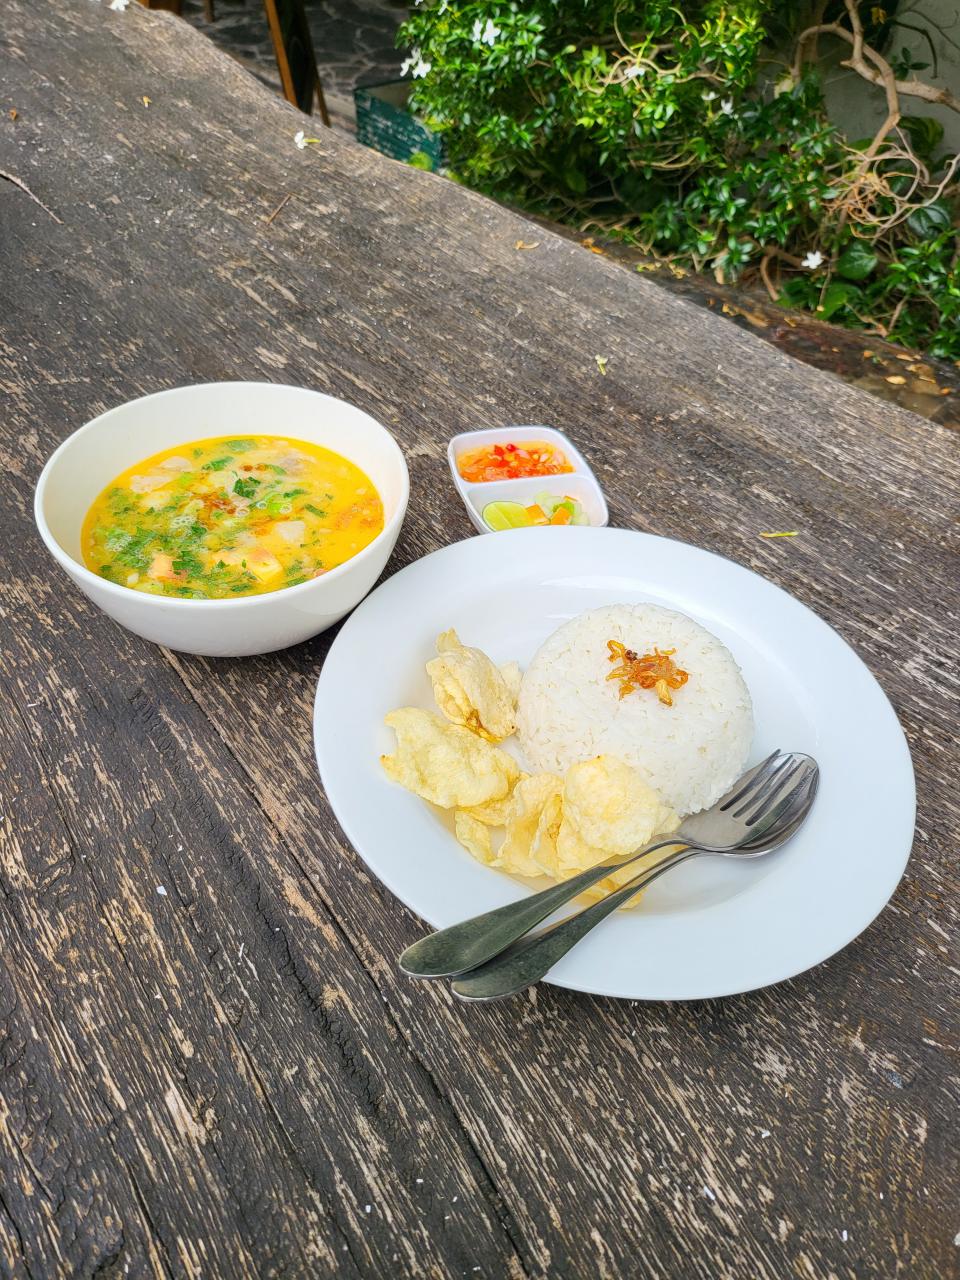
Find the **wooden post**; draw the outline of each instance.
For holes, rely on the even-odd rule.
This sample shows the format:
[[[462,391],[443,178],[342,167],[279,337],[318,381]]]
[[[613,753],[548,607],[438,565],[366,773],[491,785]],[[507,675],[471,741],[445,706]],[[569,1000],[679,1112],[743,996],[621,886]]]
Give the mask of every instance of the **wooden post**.
[[[329,127],[330,121],[320,79],[312,40],[303,0],[263,0],[284,92],[286,99],[306,113],[311,115],[315,94],[323,124]]]

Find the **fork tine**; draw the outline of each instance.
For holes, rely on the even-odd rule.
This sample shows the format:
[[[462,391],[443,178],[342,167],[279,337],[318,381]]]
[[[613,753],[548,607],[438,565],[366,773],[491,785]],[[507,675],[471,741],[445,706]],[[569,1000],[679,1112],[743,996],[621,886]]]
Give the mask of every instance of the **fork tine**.
[[[773,804],[785,793],[785,789],[796,781],[798,776],[804,768],[803,762],[790,758],[787,763],[764,788],[761,792],[750,797],[750,802],[741,806],[740,814],[744,816],[744,821],[748,817],[756,820],[764,815]]]
[[[784,805],[776,806],[772,822],[762,823],[758,832],[752,833],[742,849],[749,850],[758,845],[763,846],[769,839],[769,832],[775,828],[784,829],[794,825],[795,829],[806,817],[815,799],[819,783],[819,766],[812,758],[809,762],[809,771],[789,794]]]
[[[777,748],[763,761],[746,775],[740,778],[731,790],[722,798],[717,807],[721,811],[725,811],[749,794],[767,778],[774,767],[777,760],[781,758],[781,752]]]
[[[790,752],[780,758],[758,787],[754,787],[737,809],[733,810],[731,817],[739,818],[757,805],[774,791],[778,791],[791,773],[795,772],[798,764],[796,756]]]
[[[802,800],[815,768],[804,761],[798,761],[792,769],[785,775],[775,792],[764,797],[753,811],[744,820],[746,826],[751,827],[764,818],[764,826],[768,827],[780,819],[787,810],[795,803]]]
[[[814,792],[811,787],[810,776],[798,782],[762,819],[756,820],[757,827],[748,825],[748,829],[758,831],[758,835],[752,838],[762,840],[765,834],[785,822],[789,822],[793,813],[802,810],[812,802]]]

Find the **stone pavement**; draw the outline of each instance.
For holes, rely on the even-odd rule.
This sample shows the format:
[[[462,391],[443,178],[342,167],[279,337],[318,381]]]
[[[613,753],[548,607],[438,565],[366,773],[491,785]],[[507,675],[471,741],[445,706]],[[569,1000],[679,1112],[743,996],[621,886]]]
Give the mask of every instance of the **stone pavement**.
[[[396,29],[408,10],[406,5],[385,0],[305,0],[323,86],[336,124],[350,128],[353,117],[352,91],[358,80],[389,79],[398,75],[403,56],[395,44]],[[259,79],[279,91],[280,82],[266,18],[260,0],[215,0],[215,22],[207,23],[202,0],[184,0],[183,17],[242,63]]]

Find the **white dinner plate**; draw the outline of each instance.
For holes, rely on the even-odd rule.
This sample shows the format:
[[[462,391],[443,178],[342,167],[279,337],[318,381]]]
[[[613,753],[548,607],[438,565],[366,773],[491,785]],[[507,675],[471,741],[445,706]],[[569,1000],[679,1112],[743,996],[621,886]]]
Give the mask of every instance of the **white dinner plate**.
[[[702,999],[743,992],[787,979],[825,960],[855,938],[879,914],[902,876],[914,836],[915,792],[911,758],[896,715],[872,674],[839,635],[796,599],[742,566],[686,544],[623,529],[524,528],[465,540],[428,555],[386,580],[351,615],[334,642],[320,674],[315,707],[315,744],[320,773],[331,806],[355,849],[392,892],[433,926],[442,927],[531,893],[529,884],[481,865],[455,841],[448,816],[385,778],[378,757],[395,746],[383,716],[398,706],[434,707],[424,664],[434,653],[435,636],[451,626],[499,663],[514,659],[525,665],[554,628],[582,611],[614,603],[651,602],[689,614],[721,639],[734,654],[753,696],[756,725],[751,764],[778,747],[810,753],[821,763],[820,794],[800,834],[779,852],[741,865],[723,858],[698,858],[656,881],[635,909],[620,912],[591,933],[552,970],[549,980],[562,986],[610,996],[654,1000]]]

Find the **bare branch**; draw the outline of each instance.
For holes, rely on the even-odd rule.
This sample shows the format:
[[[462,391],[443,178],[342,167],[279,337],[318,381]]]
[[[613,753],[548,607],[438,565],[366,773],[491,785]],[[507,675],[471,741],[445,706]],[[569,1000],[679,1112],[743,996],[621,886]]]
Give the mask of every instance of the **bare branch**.
[[[902,297],[897,303],[891,315],[885,324],[878,323],[878,327],[883,337],[887,339],[895,327],[901,313],[907,301],[907,297]]]
[[[960,112],[960,100],[946,88],[938,88],[913,78],[909,80],[897,80],[888,62],[862,40],[862,27],[851,0],[844,0],[849,15],[856,18],[856,25],[852,31],[836,23],[819,23],[804,30],[799,36],[791,74],[795,83],[800,80],[806,46],[819,34],[834,35],[852,46],[851,57],[843,62],[869,82],[884,88],[887,95],[888,111],[892,113],[891,94],[916,97]],[[899,104],[896,111],[899,117]]]
[[[897,92],[902,95],[916,97],[926,101],[942,105],[954,111],[960,112],[960,99],[946,88],[938,88],[920,81],[915,78],[908,81],[895,81]]]
[[[802,259],[774,245],[768,245],[763,248],[762,256],[759,262],[759,273],[763,282],[772,301],[779,302],[779,291],[769,275],[769,267],[772,260],[782,261],[797,269],[803,266]]]

